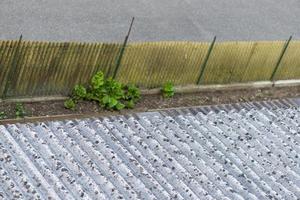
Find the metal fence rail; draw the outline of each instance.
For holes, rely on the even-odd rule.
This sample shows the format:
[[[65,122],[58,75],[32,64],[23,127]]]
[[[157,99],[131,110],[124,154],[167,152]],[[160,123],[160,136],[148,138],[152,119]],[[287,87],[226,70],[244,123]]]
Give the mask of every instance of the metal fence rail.
[[[202,42],[148,42],[127,44],[116,74],[116,62],[123,44],[105,43],[84,43],[62,42],[41,42],[23,41],[21,39],[17,41],[0,41],[0,98],[57,95],[67,95],[76,83],[86,84],[94,73],[101,70],[108,76],[115,74],[117,79],[124,83],[133,83],[145,88],[149,88],[159,86],[169,80],[177,85],[194,84],[223,84],[267,80],[271,77],[275,80],[300,78],[300,41],[290,41],[287,46],[287,41],[229,42],[214,42],[212,47],[212,43]],[[201,74],[201,81],[198,80]]]

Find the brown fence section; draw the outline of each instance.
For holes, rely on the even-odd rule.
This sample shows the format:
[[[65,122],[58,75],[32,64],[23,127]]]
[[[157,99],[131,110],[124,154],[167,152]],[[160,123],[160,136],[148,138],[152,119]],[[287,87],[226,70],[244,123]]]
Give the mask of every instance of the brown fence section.
[[[206,71],[203,82],[207,84],[211,84],[215,83],[222,84],[237,82],[243,82],[258,81],[269,80],[279,58],[284,44],[286,42],[226,42],[222,43],[217,43],[208,62]]]
[[[77,43],[60,43],[38,42],[22,42],[17,53],[16,51],[18,42],[0,42],[0,57],[1,55],[0,66],[1,71],[0,78],[0,93],[3,97],[20,96],[40,96],[62,94],[67,94],[72,86],[77,83],[85,83],[93,74],[99,70],[106,72],[111,68],[114,60],[116,60],[120,46],[119,44],[99,44]],[[16,69],[13,69],[14,58],[16,61]],[[12,84],[6,84],[10,82]],[[11,73],[9,72],[15,70]]]
[[[176,42],[153,42],[155,43],[132,44],[127,47],[121,67],[117,77],[121,81],[125,83],[134,83],[146,87],[155,87],[160,85],[167,81],[170,81],[177,85],[192,84],[196,83],[196,81],[199,75],[199,69],[202,61],[206,53],[209,43]]]
[[[124,83],[133,83],[148,88],[159,86],[169,80],[177,85],[196,84],[199,78],[200,71],[203,70],[200,84],[224,84],[238,82],[269,80],[279,62],[279,66],[274,79],[300,79],[300,41],[291,41],[282,59],[278,62],[286,41],[253,42],[217,42],[209,52],[210,43],[200,42],[148,42],[127,44],[116,78]],[[94,43],[52,42],[8,41],[0,41],[0,98],[57,95],[66,95],[76,83],[86,84],[94,73],[101,70],[108,76],[113,75],[122,44]],[[203,61],[208,58],[204,67]]]

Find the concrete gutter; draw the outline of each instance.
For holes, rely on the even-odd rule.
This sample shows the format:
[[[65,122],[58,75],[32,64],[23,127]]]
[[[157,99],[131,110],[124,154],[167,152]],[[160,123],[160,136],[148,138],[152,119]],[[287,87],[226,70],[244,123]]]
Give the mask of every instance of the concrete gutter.
[[[23,123],[31,123],[40,122],[55,121],[59,121],[75,119],[80,119],[95,118],[113,116],[118,116],[132,114],[146,112],[151,111],[153,110],[143,109],[135,109],[131,110],[115,111],[110,112],[92,113],[72,114],[49,115],[43,116],[26,116],[22,118],[6,119],[0,120],[0,125],[10,124]]]
[[[194,85],[176,86],[175,88],[175,92],[179,94],[183,94],[201,92],[208,92],[219,91],[230,90],[253,89],[259,89],[275,87],[276,88],[285,87],[300,86],[300,82],[299,78],[294,80],[282,80],[273,82],[269,81],[264,81],[244,83],[226,84],[220,85],[222,84],[210,85]],[[51,101],[64,100],[68,98],[69,97],[63,96],[48,96],[44,97],[38,97],[20,98],[0,99],[0,103],[7,103],[24,102],[22,103],[30,102]],[[142,95],[153,95],[160,94],[160,88],[156,88],[154,89],[149,89],[141,90]]]

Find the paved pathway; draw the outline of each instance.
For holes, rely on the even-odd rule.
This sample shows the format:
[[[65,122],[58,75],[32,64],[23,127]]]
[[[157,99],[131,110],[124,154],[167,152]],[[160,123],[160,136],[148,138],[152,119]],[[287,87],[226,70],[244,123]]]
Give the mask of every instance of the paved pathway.
[[[17,39],[22,32],[25,39],[36,40],[52,40],[67,41],[71,40],[82,41],[122,41],[127,30],[132,16],[136,16],[136,21],[131,39],[135,41],[182,40],[211,41],[214,35],[218,36],[219,40],[280,40],[287,39],[292,33],[298,40],[300,35],[300,2],[296,0],[228,0],[225,1],[215,0],[104,0],[24,0],[20,1],[12,0],[0,0],[0,39]]]

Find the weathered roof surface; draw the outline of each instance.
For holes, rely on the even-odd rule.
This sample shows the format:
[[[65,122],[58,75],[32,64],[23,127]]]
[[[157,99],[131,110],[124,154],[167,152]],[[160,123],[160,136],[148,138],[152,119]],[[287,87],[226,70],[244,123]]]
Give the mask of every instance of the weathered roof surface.
[[[59,199],[214,199],[296,199],[300,197],[300,145],[300,108],[296,101],[288,100],[282,100],[265,103],[253,103],[174,110],[157,112],[143,113],[131,116],[121,116],[106,118],[30,124],[15,124],[0,126],[0,196],[4,199]]]

